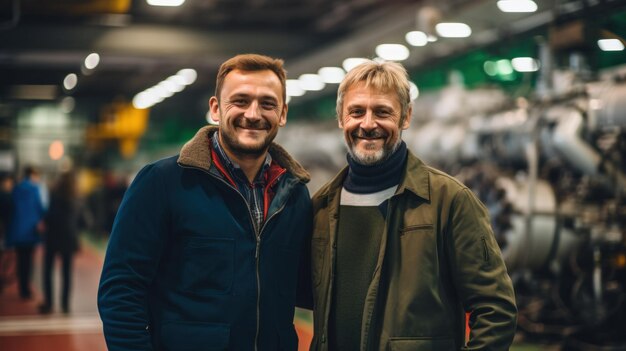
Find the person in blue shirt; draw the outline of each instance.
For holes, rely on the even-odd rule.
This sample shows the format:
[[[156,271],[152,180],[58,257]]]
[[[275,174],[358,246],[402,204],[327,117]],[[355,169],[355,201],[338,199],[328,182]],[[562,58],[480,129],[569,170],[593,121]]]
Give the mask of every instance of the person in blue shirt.
[[[43,229],[43,224],[42,220],[45,212],[42,202],[39,185],[40,175],[39,171],[30,165],[24,168],[24,179],[14,187],[12,193],[13,210],[6,239],[6,246],[9,248],[15,248],[17,262],[16,263],[19,292],[21,298],[26,299],[32,298],[32,291],[31,287],[33,254],[35,246],[41,241],[40,235]]]

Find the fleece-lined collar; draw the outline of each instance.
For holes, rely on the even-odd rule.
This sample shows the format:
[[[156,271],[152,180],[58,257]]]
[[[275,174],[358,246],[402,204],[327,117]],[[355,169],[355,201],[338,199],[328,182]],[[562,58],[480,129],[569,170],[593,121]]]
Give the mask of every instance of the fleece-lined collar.
[[[210,136],[220,128],[216,126],[205,126],[198,131],[195,136],[182,147],[177,163],[184,166],[190,166],[195,167],[209,171],[211,166]],[[310,181],[310,174],[281,147],[277,143],[272,143],[269,148],[269,152],[271,156],[280,166],[284,168],[302,182],[306,183]]]

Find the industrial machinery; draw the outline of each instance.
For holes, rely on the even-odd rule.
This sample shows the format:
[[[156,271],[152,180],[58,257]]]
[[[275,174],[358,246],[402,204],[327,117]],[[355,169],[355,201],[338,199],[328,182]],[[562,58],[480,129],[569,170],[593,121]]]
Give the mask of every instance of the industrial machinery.
[[[527,100],[519,99],[508,106],[501,94],[490,94],[486,91],[465,91],[456,87],[444,90],[429,109],[417,108],[429,112],[404,138],[419,156],[455,175],[474,190],[489,209],[495,234],[515,285],[520,310],[519,329],[525,337],[561,343],[564,350],[626,350],[626,184],[626,85],[618,73],[600,82],[571,85],[568,91]],[[465,105],[464,110],[474,112],[470,116],[450,108],[450,101],[460,101],[459,109],[465,100],[484,107],[481,112]],[[447,115],[436,114],[443,109],[436,103],[445,103]]]

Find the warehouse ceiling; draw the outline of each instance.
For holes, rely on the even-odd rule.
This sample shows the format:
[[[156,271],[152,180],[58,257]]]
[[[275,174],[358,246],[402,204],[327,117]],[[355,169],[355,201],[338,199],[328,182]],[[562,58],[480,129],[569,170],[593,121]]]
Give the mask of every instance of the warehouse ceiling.
[[[59,87],[58,94],[62,94],[61,83],[69,72],[79,73],[79,81],[76,89],[72,94],[77,97],[113,97],[118,95],[131,96],[183,68],[195,68],[200,78],[194,85],[198,90],[212,86],[217,68],[222,61],[238,53],[257,52],[284,58],[288,62],[297,57],[312,53],[322,46],[355,30],[356,19],[370,16],[386,8],[394,8],[415,1],[399,0],[355,0],[345,1],[323,0],[186,0],[181,7],[157,7],[148,5],[145,0],[60,0],[54,1],[20,0],[1,0],[0,51],[0,85],[3,99],[9,99],[16,95],[16,86],[33,85],[55,85]],[[85,57],[94,51],[102,57],[99,66],[92,72],[80,72]]]
[[[473,33],[470,38],[442,40],[424,47],[411,47],[411,56],[403,63],[410,68],[479,46],[493,44],[566,17],[587,13],[597,16],[590,8],[602,8],[606,11],[624,5],[622,0],[535,0],[539,11],[532,13],[502,14],[495,5],[495,0],[243,0],[187,0],[179,7],[157,7],[148,5],[146,0],[0,0],[0,116],[7,106],[17,106],[45,100],[57,101],[66,96],[73,96],[78,102],[105,103],[121,99],[129,102],[136,94],[185,68],[194,68],[198,73],[198,79],[183,92],[170,99],[169,103],[177,106],[206,104],[206,100],[212,93],[217,68],[226,59],[238,53],[255,52],[283,58],[290,77],[316,72],[322,66],[340,66],[343,59],[353,56],[373,58],[375,45],[386,42],[406,44],[403,33],[417,29],[429,32],[437,20],[459,21],[471,24]],[[100,64],[93,70],[85,70],[84,59],[91,53],[99,53]],[[70,91],[64,90],[62,82],[69,73],[77,74],[77,86]],[[331,86],[326,90],[295,99],[291,104],[309,100],[336,88]]]

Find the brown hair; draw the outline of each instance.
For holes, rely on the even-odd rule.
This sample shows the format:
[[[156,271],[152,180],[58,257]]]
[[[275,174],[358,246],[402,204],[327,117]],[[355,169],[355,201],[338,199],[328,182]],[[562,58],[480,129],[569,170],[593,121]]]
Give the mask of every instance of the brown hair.
[[[228,73],[234,70],[249,71],[255,71],[270,70],[276,74],[280,81],[282,88],[283,103],[286,101],[286,71],[283,67],[283,60],[257,54],[242,54],[233,57],[224,62],[220,67],[217,75],[215,95],[219,101],[220,95],[224,80]]]
[[[67,199],[74,199],[77,195],[77,180],[76,175],[73,171],[68,171],[61,174],[57,181],[53,190],[58,196]]]
[[[407,116],[410,104],[410,86],[406,69],[401,64],[394,62],[379,62],[368,60],[349,71],[339,86],[337,96],[336,111],[338,120],[341,122],[343,106],[343,97],[349,88],[361,82],[365,82],[365,87],[369,87],[384,92],[396,92],[401,108],[401,115],[400,124],[402,124]]]

